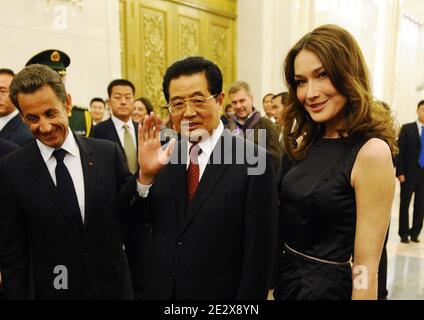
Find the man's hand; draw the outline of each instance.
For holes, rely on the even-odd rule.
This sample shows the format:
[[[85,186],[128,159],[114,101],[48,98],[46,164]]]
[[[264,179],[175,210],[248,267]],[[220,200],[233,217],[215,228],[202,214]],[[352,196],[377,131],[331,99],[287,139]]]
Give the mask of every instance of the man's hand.
[[[141,184],[147,185],[152,184],[155,177],[169,161],[171,155],[175,145],[176,140],[172,138],[165,150],[161,149],[160,135],[161,119],[151,112],[150,115],[146,115],[143,122],[139,124],[138,131],[138,160],[140,168],[138,180]]]
[[[404,183],[406,180],[405,175],[400,175],[396,178],[398,179],[400,183]]]

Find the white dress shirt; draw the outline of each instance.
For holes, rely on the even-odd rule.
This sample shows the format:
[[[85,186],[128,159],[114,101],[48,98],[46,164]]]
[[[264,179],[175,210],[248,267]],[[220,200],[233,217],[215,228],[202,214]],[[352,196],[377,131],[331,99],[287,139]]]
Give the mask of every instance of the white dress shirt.
[[[124,146],[124,136],[125,130],[123,127],[124,125],[128,125],[131,136],[135,146],[137,147],[136,139],[135,134],[135,130],[133,122],[131,118],[126,122],[124,122],[113,115],[111,118],[116,130],[118,134],[119,139],[122,146],[123,148]]]
[[[212,135],[207,139],[202,141],[198,144],[202,152],[198,157],[199,171],[199,182],[202,177],[208,163],[210,157],[216,145],[224,130],[224,127],[222,121],[220,121],[218,127],[214,129]],[[145,198],[148,196],[149,190],[152,185],[143,185],[137,181],[137,189],[139,196]],[[189,153],[192,143],[188,142],[187,151],[187,157],[188,161],[187,162],[186,168],[187,170],[190,163],[189,158],[190,160]]]
[[[61,147],[63,149],[67,152],[64,158],[64,163],[68,170],[72,178],[83,222],[85,217],[85,202],[84,179],[79,148],[73,135],[69,129],[67,136]],[[55,172],[57,160],[53,155],[55,148],[44,145],[38,138],[36,141],[49,172],[55,185],[57,185]]]
[[[199,172],[199,182],[203,174],[208,163],[210,157],[219,139],[223,132],[224,128],[223,124],[220,120],[218,127],[214,130],[212,135],[207,139],[198,143],[199,146],[202,151],[198,156]],[[190,148],[192,145],[192,143],[188,142],[187,153],[187,164],[186,169],[188,169],[190,163],[189,158],[190,160],[189,154]]]
[[[7,123],[17,115],[20,113],[18,112],[20,111],[16,110],[11,113],[5,116],[1,117],[0,118],[0,132],[7,124]]]

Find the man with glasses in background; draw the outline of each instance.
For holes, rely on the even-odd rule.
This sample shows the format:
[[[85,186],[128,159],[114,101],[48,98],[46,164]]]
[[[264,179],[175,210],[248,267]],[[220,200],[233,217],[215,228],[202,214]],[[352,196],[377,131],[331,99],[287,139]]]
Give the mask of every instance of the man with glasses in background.
[[[256,144],[265,145],[266,149],[272,156],[275,173],[279,170],[282,153],[282,148],[278,140],[278,134],[277,129],[274,123],[266,117],[262,117],[260,113],[253,105],[253,96],[249,85],[243,81],[236,81],[231,84],[228,90],[229,95],[229,99],[235,113],[233,120],[226,127],[234,133],[252,141]],[[265,140],[263,143],[261,133],[265,134]]]

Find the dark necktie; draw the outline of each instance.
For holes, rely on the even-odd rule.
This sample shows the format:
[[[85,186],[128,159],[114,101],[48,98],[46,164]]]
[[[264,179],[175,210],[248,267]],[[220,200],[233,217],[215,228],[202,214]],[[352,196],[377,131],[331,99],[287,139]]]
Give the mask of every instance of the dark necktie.
[[[66,205],[70,210],[76,219],[77,218],[82,224],[82,220],[79,206],[72,178],[63,160],[67,152],[62,149],[56,149],[53,153],[53,155],[56,159],[57,163],[55,171],[56,177],[56,183],[57,189],[60,195],[64,201]]]
[[[418,161],[421,168],[424,168],[424,126],[422,126],[421,137],[421,144],[419,157],[419,161]]]
[[[202,151],[199,145],[197,144],[193,144],[190,149],[189,153],[190,157],[190,162],[189,166],[187,170],[187,204],[189,205],[191,202],[197,189],[199,181],[199,174],[200,174],[198,161],[198,157],[201,153]]]

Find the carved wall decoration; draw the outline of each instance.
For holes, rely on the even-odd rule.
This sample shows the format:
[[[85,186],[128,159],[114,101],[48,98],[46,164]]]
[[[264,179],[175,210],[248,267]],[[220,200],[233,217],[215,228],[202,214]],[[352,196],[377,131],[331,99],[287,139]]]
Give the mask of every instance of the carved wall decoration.
[[[127,30],[127,22],[126,24],[127,18],[127,12],[125,8],[126,4],[126,1],[120,1],[119,6],[119,10],[121,19],[120,28],[120,34],[121,56],[121,62],[123,74],[123,78],[127,76],[127,71],[128,67],[127,62],[127,51],[126,46],[128,42],[127,39],[126,28]]]
[[[179,40],[178,38],[179,43],[180,55],[181,58],[189,56],[200,55],[199,42],[200,27],[198,21],[188,18],[184,17],[180,17],[179,28]]]
[[[166,29],[165,14],[160,12],[143,12],[142,37],[142,41],[144,49],[143,64],[144,68],[143,69],[145,81],[145,90],[146,94],[152,101],[157,108],[165,103],[162,92],[162,81],[166,66],[166,46],[165,39]]]
[[[163,76],[167,67],[178,59],[189,56],[200,55],[212,60],[220,66],[224,77],[224,90],[227,90],[226,85],[236,79],[236,57],[235,46],[236,36],[235,32],[237,0],[120,0],[122,64],[122,74],[135,84],[137,97],[144,96],[150,99],[155,107],[155,111],[164,116],[168,113],[160,107],[166,104],[162,89]]]
[[[224,74],[226,74],[227,50],[228,46],[227,33],[227,29],[223,27],[213,25],[211,28],[211,43],[212,59],[221,67]]]

